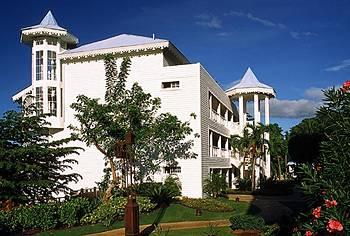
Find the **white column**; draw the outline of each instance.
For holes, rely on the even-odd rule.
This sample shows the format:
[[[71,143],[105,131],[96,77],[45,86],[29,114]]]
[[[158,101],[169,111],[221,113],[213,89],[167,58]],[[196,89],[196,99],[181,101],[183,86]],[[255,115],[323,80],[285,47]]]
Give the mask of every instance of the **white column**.
[[[213,94],[209,93],[209,106],[210,112],[209,113],[209,117],[212,118],[212,95]]]
[[[269,125],[270,121],[269,112],[269,98],[267,95],[265,98],[265,125]]]
[[[218,115],[221,116],[220,109],[221,111],[221,104],[222,103],[218,102],[218,106],[217,111]]]
[[[221,157],[222,157],[221,152],[222,152],[221,147],[222,149],[221,144],[221,135],[219,135],[218,142],[218,148],[219,148],[218,152],[218,156]]]
[[[212,157],[213,155],[212,151],[213,153],[213,132],[209,131],[209,144],[210,142],[209,149],[209,157]]]
[[[254,94],[254,122],[256,126],[260,121],[259,103],[259,99],[258,94]]]
[[[225,156],[226,158],[230,158],[229,147],[229,140],[230,139],[226,138],[225,147],[226,150],[225,153],[226,151]]]
[[[268,179],[271,175],[271,163],[269,150],[266,151],[265,174]],[[265,98],[265,125],[269,125],[270,124],[269,109],[269,98],[267,95]],[[265,135],[265,139],[268,140],[269,140],[269,133],[266,132]]]
[[[240,96],[239,97],[239,118],[240,128],[243,129],[244,125],[244,110],[243,112],[244,108],[244,100],[242,95]]]

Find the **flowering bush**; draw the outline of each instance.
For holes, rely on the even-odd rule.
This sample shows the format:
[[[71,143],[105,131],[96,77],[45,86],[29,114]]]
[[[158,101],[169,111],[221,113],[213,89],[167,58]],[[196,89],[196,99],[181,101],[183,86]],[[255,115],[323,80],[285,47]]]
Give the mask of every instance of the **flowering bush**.
[[[307,165],[302,165],[298,173],[301,180],[301,187],[308,200],[309,204],[313,208],[303,214],[299,222],[298,229],[295,235],[304,235],[308,236],[315,235],[350,235],[350,184],[349,186],[350,173],[350,90],[344,89],[337,90],[332,89],[325,92],[326,99],[325,104],[318,111],[315,119],[322,124],[325,134],[326,140],[321,143],[320,155],[313,164]]]

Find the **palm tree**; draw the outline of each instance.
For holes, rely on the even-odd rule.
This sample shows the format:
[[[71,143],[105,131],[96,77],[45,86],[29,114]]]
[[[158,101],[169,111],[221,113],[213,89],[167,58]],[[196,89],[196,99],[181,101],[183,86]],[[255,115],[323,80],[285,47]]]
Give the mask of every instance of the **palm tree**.
[[[255,170],[257,158],[262,157],[265,153],[265,146],[269,146],[269,142],[265,137],[265,133],[269,130],[269,126],[261,125],[263,124],[253,125],[249,124],[244,128],[242,136],[236,135],[231,136],[231,144],[233,149],[243,154],[244,159],[250,156],[251,160],[250,162],[251,164],[251,179],[252,184],[251,188],[253,192],[256,187],[256,180],[255,182],[256,177]],[[245,162],[242,163],[245,164]]]

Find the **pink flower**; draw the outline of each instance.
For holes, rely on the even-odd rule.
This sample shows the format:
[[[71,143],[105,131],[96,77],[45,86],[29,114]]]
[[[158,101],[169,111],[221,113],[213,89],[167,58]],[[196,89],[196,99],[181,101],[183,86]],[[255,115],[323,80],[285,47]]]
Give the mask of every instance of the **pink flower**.
[[[320,193],[323,195],[327,194],[326,193],[326,191],[324,190]]]
[[[333,206],[337,206],[337,204],[336,200],[331,200],[333,201],[326,199],[325,201],[325,205],[328,209],[329,208]]]
[[[343,229],[343,225],[337,220],[330,219],[328,222],[327,229],[327,231],[331,233],[334,232],[341,232]]]
[[[305,236],[312,236],[314,234],[310,231],[308,229],[305,233]]]
[[[315,208],[312,212],[312,215],[316,218],[320,218],[321,212],[321,207],[319,207]]]

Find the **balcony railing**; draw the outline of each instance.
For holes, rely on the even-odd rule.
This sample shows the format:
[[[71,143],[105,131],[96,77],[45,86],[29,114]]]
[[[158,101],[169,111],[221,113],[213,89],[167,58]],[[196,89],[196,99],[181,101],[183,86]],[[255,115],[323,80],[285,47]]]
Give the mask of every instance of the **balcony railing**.
[[[216,157],[229,158],[230,156],[230,151],[224,148],[220,148],[216,146],[212,146],[211,149],[211,155],[212,157]]]
[[[218,157],[219,151],[219,147],[213,146],[212,149],[212,156],[214,157]]]

